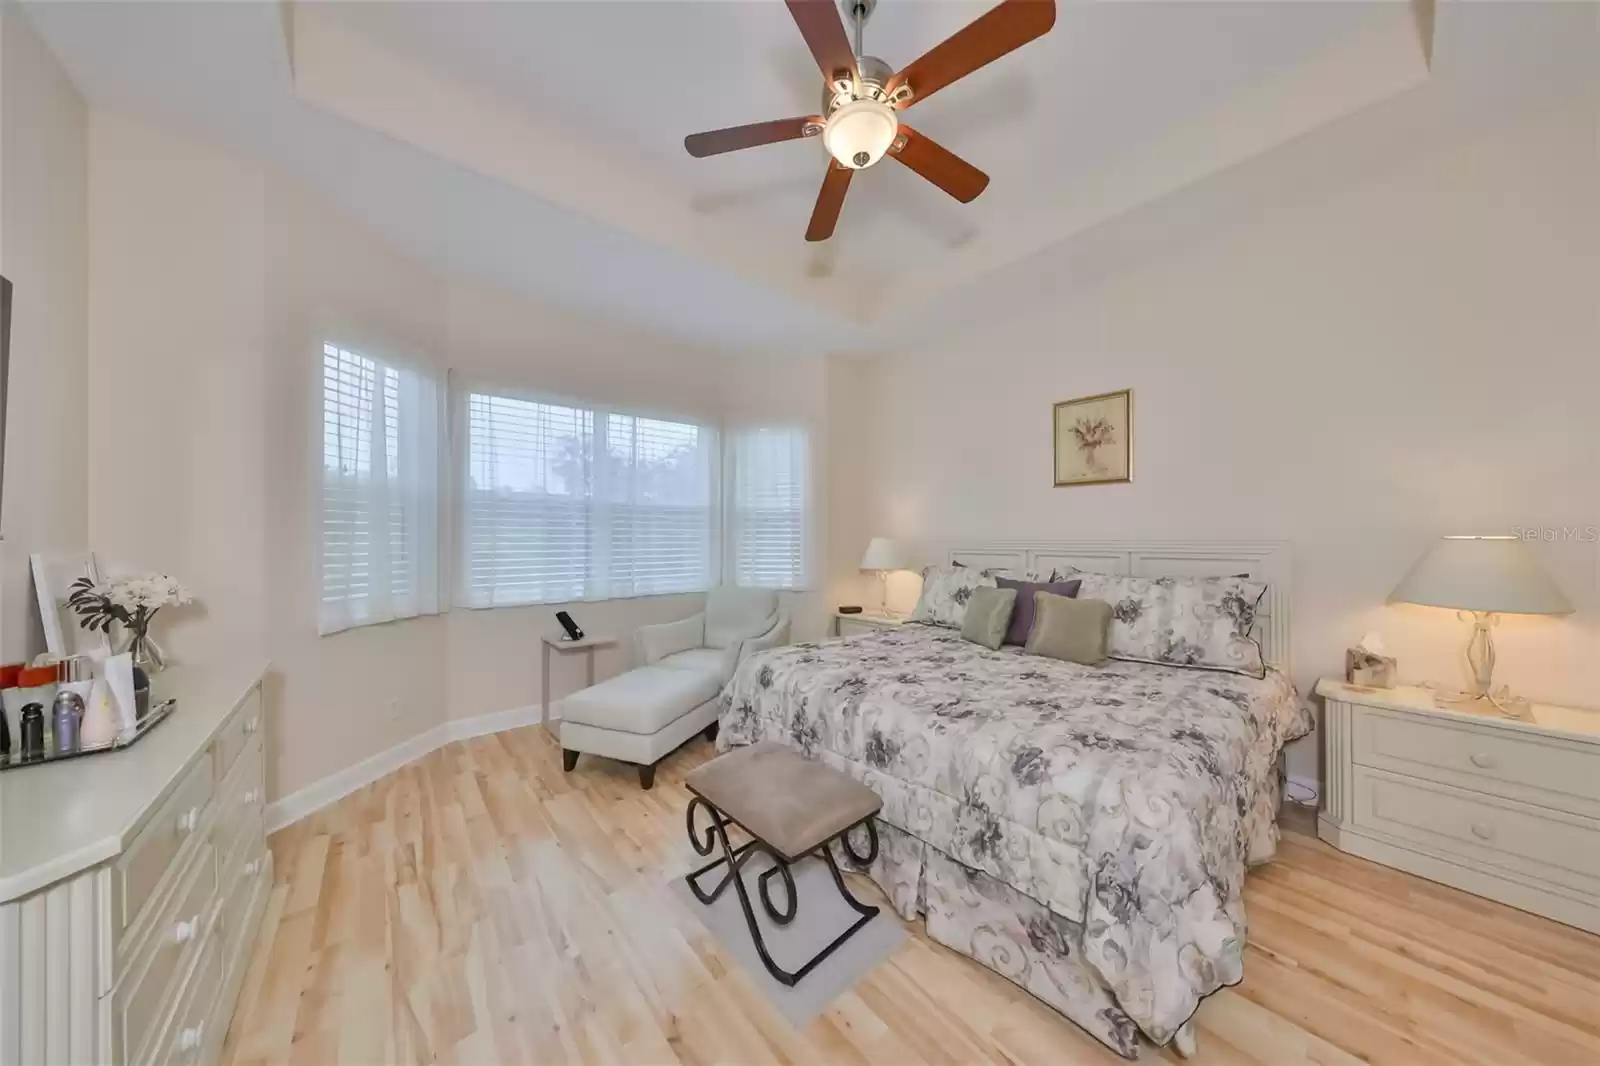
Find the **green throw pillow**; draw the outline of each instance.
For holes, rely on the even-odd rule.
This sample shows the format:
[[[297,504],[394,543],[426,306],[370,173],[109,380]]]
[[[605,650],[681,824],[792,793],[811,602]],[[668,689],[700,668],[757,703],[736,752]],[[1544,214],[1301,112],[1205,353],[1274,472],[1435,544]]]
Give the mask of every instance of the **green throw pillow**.
[[[963,638],[994,650],[999,648],[1006,634],[1015,604],[1016,594],[1015,589],[1002,589],[994,587],[979,587],[973,590],[965,611],[961,631]]]
[[[1040,591],[1035,594],[1035,619],[1025,650],[1029,653],[1087,665],[1098,664],[1106,658],[1112,612],[1110,604],[1100,600],[1071,598]]]

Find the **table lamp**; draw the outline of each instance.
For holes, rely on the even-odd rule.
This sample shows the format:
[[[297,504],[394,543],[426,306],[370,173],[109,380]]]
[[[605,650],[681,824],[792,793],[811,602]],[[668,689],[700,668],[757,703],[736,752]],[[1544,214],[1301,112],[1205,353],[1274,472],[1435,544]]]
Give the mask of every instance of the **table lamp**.
[[[1509,717],[1521,717],[1510,705],[1516,702],[1505,689],[1496,694],[1491,687],[1496,655],[1491,631],[1501,613],[1561,615],[1574,611],[1571,604],[1517,536],[1448,536],[1438,539],[1389,595],[1389,601],[1455,609],[1461,619],[1474,625],[1465,653],[1473,674],[1475,689],[1459,698],[1459,702],[1485,702]]]
[[[893,617],[892,613],[887,606],[887,585],[889,572],[904,569],[906,560],[900,547],[893,540],[883,537],[872,538],[860,564],[860,569],[864,571],[875,571],[879,579],[881,587],[880,611],[883,615]]]

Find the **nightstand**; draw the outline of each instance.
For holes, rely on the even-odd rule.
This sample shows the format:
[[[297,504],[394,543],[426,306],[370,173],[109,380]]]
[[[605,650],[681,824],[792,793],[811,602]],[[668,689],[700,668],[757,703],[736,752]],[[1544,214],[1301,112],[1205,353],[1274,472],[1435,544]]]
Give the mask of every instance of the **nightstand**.
[[[840,637],[856,635],[877,631],[897,629],[906,622],[905,618],[894,618],[880,614],[868,612],[846,614],[835,612],[835,632]]]
[[[1371,690],[1324,678],[1315,689],[1326,700],[1323,728],[1326,779],[1317,835],[1340,850],[1594,932],[1600,932],[1600,712],[1532,703],[1525,719],[1507,719],[1471,706],[1437,706],[1431,690],[1407,686]]]

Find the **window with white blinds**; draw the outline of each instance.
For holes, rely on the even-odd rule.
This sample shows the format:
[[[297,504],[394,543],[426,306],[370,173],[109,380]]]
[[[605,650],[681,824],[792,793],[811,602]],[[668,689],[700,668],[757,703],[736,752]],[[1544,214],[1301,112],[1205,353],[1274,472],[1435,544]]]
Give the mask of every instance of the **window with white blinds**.
[[[717,524],[716,433],[711,427],[538,398],[470,392],[465,395],[465,469],[463,483],[461,605],[475,607],[564,602],[701,591],[711,586]]]
[[[805,589],[809,583],[810,501],[809,441],[806,429],[765,427],[738,430],[732,433],[729,450],[729,567],[735,585],[774,589]]]
[[[327,343],[322,352],[322,449],[319,632],[326,634],[361,625],[438,612],[438,496],[441,392],[439,382],[429,375]]]

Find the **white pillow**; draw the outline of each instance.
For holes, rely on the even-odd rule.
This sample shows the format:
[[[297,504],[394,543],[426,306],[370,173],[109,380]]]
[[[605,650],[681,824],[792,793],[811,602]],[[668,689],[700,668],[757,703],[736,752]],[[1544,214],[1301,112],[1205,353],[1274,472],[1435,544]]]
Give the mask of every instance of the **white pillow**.
[[[1048,580],[1048,576],[1040,576],[1031,571],[1016,571],[1006,568],[979,569],[956,564],[929,566],[922,571],[923,583],[921,592],[909,621],[959,629],[963,625],[967,605],[974,590],[981,587],[996,587],[998,578],[1037,582]]]
[[[981,587],[996,587],[996,578],[992,573],[956,564],[928,566],[922,571],[923,585],[916,605],[910,617],[910,621],[959,629],[964,621],[967,605],[974,590]]]
[[[1069,575],[1082,581],[1077,598],[1103,600],[1113,608],[1108,650],[1110,658],[1173,666],[1225,671],[1258,678],[1266,676],[1260,645],[1254,635],[1257,608],[1268,586],[1263,583],[1239,576],[1146,578],[1078,572]]]

